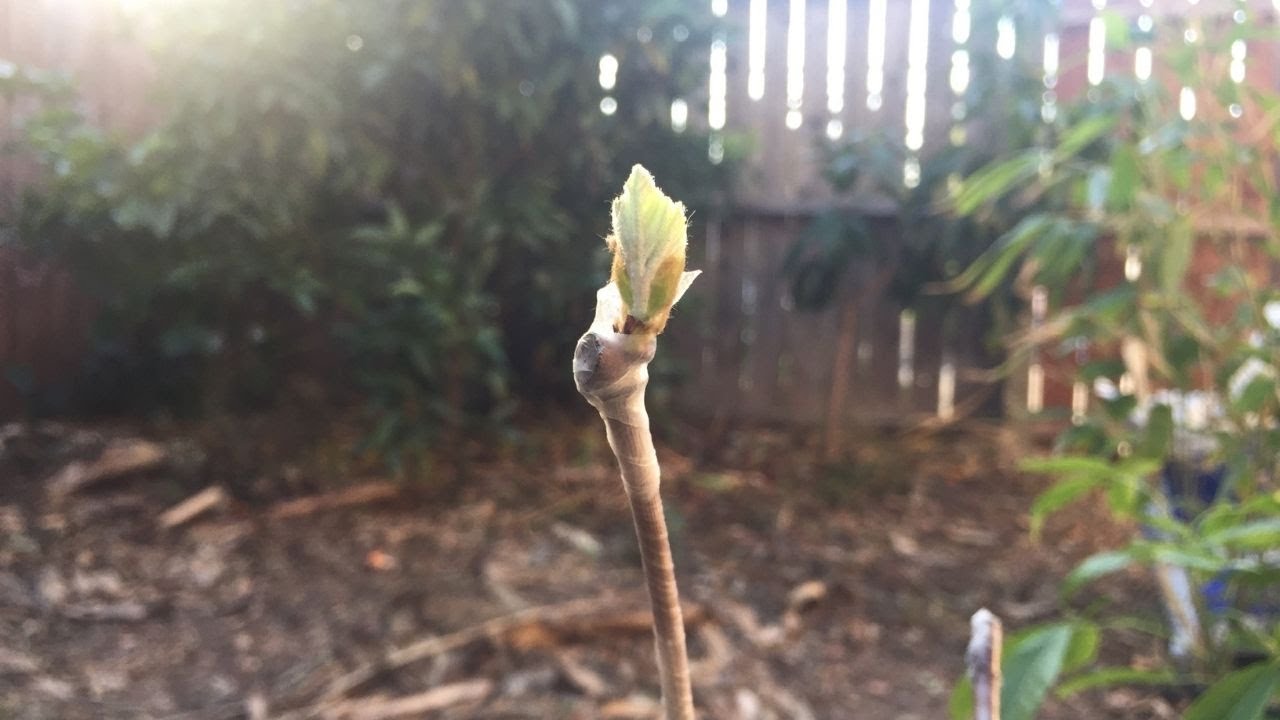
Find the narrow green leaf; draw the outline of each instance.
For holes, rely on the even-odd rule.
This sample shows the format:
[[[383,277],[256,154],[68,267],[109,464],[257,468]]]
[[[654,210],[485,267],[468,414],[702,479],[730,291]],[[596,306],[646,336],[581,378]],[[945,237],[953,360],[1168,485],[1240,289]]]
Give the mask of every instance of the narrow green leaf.
[[[982,298],[988,296],[1008,275],[1013,264],[1026,252],[1029,247],[1051,227],[1052,221],[1047,215],[1033,215],[1023,219],[1013,228],[1002,236],[951,283],[954,287],[967,290],[971,298]]]
[[[1111,157],[1111,181],[1106,202],[1108,209],[1118,212],[1125,212],[1132,206],[1136,192],[1140,186],[1140,170],[1137,150],[1133,145],[1125,144],[1116,148]]]
[[[1228,559],[1215,555],[1206,550],[1202,551],[1198,548],[1175,545],[1156,544],[1151,546],[1151,560],[1158,563],[1211,573],[1219,572],[1227,568],[1231,564]]]
[[[1233,405],[1236,411],[1250,413],[1259,412],[1265,405],[1270,398],[1274,397],[1277,391],[1277,384],[1274,377],[1264,375],[1253,378],[1245,387],[1238,397],[1234,400]]]
[[[1280,546],[1280,518],[1269,518],[1230,526],[1208,534],[1204,538],[1205,542],[1212,545],[1228,546],[1249,550],[1259,550],[1268,549]]]
[[[1035,149],[1023,152],[1001,163],[985,167],[967,178],[954,200],[956,212],[961,215],[969,215],[983,205],[995,201],[1013,189],[1022,185],[1037,174],[1040,162],[1041,150]]]
[[[1184,720],[1258,720],[1262,718],[1280,677],[1280,665],[1272,662],[1257,664],[1229,674],[1213,685],[1191,705],[1183,716]]]
[[[1087,558],[1070,573],[1063,583],[1063,595],[1069,595],[1075,592],[1079,587],[1105,575],[1124,569],[1133,563],[1134,559],[1130,551],[1126,550],[1108,551],[1096,554]]]
[[[1103,667],[1075,676],[1059,685],[1055,694],[1064,698],[1079,692],[1095,688],[1123,685],[1165,685],[1173,683],[1178,677],[1173,670],[1167,668],[1150,670],[1125,667]]]
[[[1096,140],[1111,131],[1117,118],[1109,114],[1096,116],[1083,121],[1073,126],[1063,134],[1055,151],[1055,160],[1060,161],[1070,159]]]
[[[1038,538],[1043,528],[1044,521],[1048,515],[1075,501],[1099,485],[1102,477],[1094,475],[1088,475],[1069,478],[1058,482],[1036,498],[1031,509],[1030,518],[1031,527],[1030,531],[1032,536]]]
[[[1005,654],[1002,666],[1004,681],[1001,696],[1002,720],[1033,720],[1046,695],[1056,682],[1063,668],[1065,659],[1075,628],[1069,623],[1051,625],[1031,631],[1015,641]]]
[[[1075,624],[1073,633],[1063,661],[1063,672],[1071,672],[1092,663],[1096,660],[1101,638],[1101,634],[1097,626],[1089,622],[1079,622]]]

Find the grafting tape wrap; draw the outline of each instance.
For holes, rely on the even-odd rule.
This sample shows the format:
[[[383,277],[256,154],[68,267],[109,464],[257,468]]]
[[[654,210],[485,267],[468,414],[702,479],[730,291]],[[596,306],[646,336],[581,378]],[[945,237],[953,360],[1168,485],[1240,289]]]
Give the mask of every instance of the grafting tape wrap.
[[[622,306],[616,286],[610,284],[598,291],[596,315],[591,327],[578,342],[573,361],[574,378],[579,391],[600,413],[608,429],[610,443],[615,452],[625,454],[619,457],[621,466],[654,466],[652,473],[623,473],[628,493],[656,494],[658,487],[636,487],[637,482],[647,482],[647,477],[657,477],[657,458],[652,452],[635,453],[635,443],[617,441],[616,433],[624,430],[649,436],[648,417],[644,407],[644,395],[648,380],[648,365],[656,352],[656,336],[649,334],[624,334],[615,332],[614,327]]]

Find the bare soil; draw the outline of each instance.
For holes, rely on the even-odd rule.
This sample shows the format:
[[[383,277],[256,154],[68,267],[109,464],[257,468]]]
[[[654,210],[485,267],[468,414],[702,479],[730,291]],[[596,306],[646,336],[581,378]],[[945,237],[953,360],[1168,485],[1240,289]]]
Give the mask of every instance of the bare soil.
[[[657,691],[637,552],[621,488],[602,442],[591,432],[529,432],[498,458],[438,467],[441,480],[410,483],[392,500],[282,515],[281,503],[339,490],[358,478],[327,478],[316,453],[294,465],[229,465],[208,451],[184,460],[201,441],[164,438],[171,460],[159,470],[114,479],[61,498],[49,492],[48,479],[73,458],[93,456],[108,438],[138,430],[13,426],[0,451],[0,717],[15,719],[353,717],[498,718],[655,718]],[[704,718],[944,719],[952,686],[962,672],[969,615],[984,605],[1003,618],[1008,632],[1062,615],[1058,582],[1074,563],[1096,549],[1121,543],[1129,530],[1111,526],[1100,509],[1086,504],[1054,520],[1038,544],[1029,538],[1026,511],[1045,482],[1009,470],[1024,450],[1005,432],[989,428],[939,434],[872,433],[858,441],[848,464],[818,466],[803,434],[761,431],[722,432],[712,444],[691,427],[663,447],[664,485],[682,594],[688,601],[696,696]],[[1110,689],[1050,703],[1043,718],[1172,718],[1174,707],[1149,691]],[[1154,613],[1149,581],[1130,573],[1087,591],[1077,602]],[[336,697],[330,694],[339,678],[431,637],[462,638],[444,650],[385,670]],[[163,511],[211,483],[227,486],[231,501],[174,529],[159,526]],[[1103,649],[1113,663],[1151,663],[1160,652],[1159,641],[1115,633]],[[515,613],[517,620],[463,637],[451,634]],[[549,606],[554,610],[525,622],[518,613]],[[261,441],[247,425],[241,443]]]

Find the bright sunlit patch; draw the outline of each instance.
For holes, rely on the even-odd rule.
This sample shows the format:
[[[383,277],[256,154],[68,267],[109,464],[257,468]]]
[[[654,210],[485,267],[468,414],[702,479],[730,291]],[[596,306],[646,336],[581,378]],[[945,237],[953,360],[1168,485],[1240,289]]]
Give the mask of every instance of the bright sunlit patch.
[[[598,79],[601,88],[607,91],[612,89],[616,86],[618,68],[619,66],[617,58],[611,54],[603,54],[599,60],[598,65],[599,74]]]
[[[926,116],[927,63],[928,56],[930,0],[912,0],[908,41],[908,66],[907,70],[905,119],[906,129],[905,143],[908,149],[915,151],[920,149],[923,145]]]
[[[126,16],[136,16],[146,9],[146,7],[154,2],[154,0],[115,0],[116,7]]]
[[[1180,91],[1179,100],[1179,114],[1184,120],[1189,121],[1195,117],[1197,110],[1197,101],[1195,93],[1192,88],[1184,86]]]
[[[806,24],[805,20],[806,0],[790,0],[787,36],[786,75],[786,103],[789,110],[787,121],[788,127],[792,127],[791,113],[799,110],[803,104]]]
[[[1153,17],[1147,14],[1139,15],[1137,22],[1138,29],[1143,32],[1150,32],[1154,26],[1154,22]]]
[[[1043,42],[1043,72],[1047,87],[1055,86],[1060,64],[1060,39],[1057,33],[1050,33],[1045,35]],[[1053,77],[1052,83],[1048,80]]]
[[[1126,248],[1126,256],[1123,270],[1126,280],[1132,282],[1136,282],[1141,276],[1143,268],[1140,252],[1136,246],[1131,245]]]
[[[837,140],[842,136],[844,130],[842,121],[838,119],[832,119],[827,122],[826,133],[828,138],[832,140]]]
[[[764,97],[765,83],[766,32],[768,22],[767,13],[767,0],[750,0],[749,11],[748,46],[748,96],[753,100],[759,100]]]
[[[609,116],[615,114],[618,108],[618,103],[612,96],[605,96],[600,102],[600,110],[604,115]]]
[[[866,83],[867,95],[866,105],[872,111],[879,110],[883,103],[883,92],[887,13],[886,0],[870,0],[868,10],[867,69]]]
[[[1153,60],[1152,51],[1150,47],[1143,46],[1136,49],[1134,57],[1134,67],[1135,77],[1139,80],[1145,82],[1151,78],[1153,66]]]
[[[968,87],[970,80],[969,53],[965,50],[957,50],[952,54],[952,58],[950,80],[950,86],[953,92],[957,95],[962,95]]]
[[[803,125],[803,116],[799,110],[788,110],[785,116],[785,124],[788,129],[793,130],[797,130]]]
[[[1092,85],[1097,85],[1101,83],[1105,74],[1106,52],[1105,44],[1106,36],[1105,20],[1101,17],[1095,17],[1090,20],[1088,40],[1087,71],[1088,82]]]
[[[969,0],[956,0],[953,17],[952,34],[953,42],[958,45],[962,45],[966,43],[970,35],[971,29],[971,14],[969,8],[970,4]]]
[[[829,0],[828,7],[827,67],[826,84],[828,111],[834,115],[843,111],[845,100],[844,94],[847,52],[846,44],[847,36],[847,0]]]
[[[683,98],[677,98],[671,102],[670,115],[672,128],[676,133],[683,133],[687,126],[688,116],[688,104]]]
[[[711,0],[711,11],[714,16],[718,17],[722,17],[726,15],[728,11],[728,0]]]
[[[1232,59],[1229,70],[1231,79],[1236,83],[1242,83],[1245,78],[1245,60],[1247,53],[1247,43],[1242,39],[1237,39],[1232,43],[1231,50]]]
[[[1038,360],[1034,360],[1028,368],[1027,385],[1027,410],[1032,413],[1037,413],[1042,411],[1044,407],[1044,368]],[[1048,295],[1047,288],[1041,285],[1032,287],[1030,307],[1032,328],[1039,327],[1046,318],[1048,306]]]
[[[955,409],[954,404],[956,385],[956,369],[954,363],[948,358],[941,365],[939,369],[937,408],[937,415],[940,419],[947,420],[953,417]]]
[[[999,56],[1004,59],[1011,59],[1014,55],[1016,51],[1016,28],[1014,24],[1013,19],[1007,16],[1002,16],[997,23],[997,36],[996,49]]]
[[[1028,367],[1027,386],[1027,412],[1035,414],[1044,410],[1044,367],[1037,361]]]
[[[1085,420],[1088,407],[1088,387],[1083,381],[1076,381],[1073,385],[1072,391],[1071,416],[1071,422],[1075,425],[1081,425]]]
[[[708,125],[715,130],[723,129],[726,123],[727,83],[727,51],[726,44],[723,39],[717,38],[711,43],[710,58],[710,73],[708,87]]]
[[[914,359],[916,320],[915,313],[910,310],[903,310],[899,317],[899,351],[898,384],[901,389],[906,389],[914,385]]]

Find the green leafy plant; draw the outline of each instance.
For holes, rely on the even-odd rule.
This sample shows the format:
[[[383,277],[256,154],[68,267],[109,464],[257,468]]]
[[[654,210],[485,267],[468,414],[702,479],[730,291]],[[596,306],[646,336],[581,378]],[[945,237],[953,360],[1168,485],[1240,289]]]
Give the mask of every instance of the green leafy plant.
[[[104,131],[75,112],[75,93],[65,79],[23,67],[0,80],[0,93],[38,102],[12,151],[36,161],[44,175],[5,215],[17,242],[68,265],[103,308],[97,333],[113,381],[86,384],[118,391],[96,410],[233,409],[269,404],[291,375],[337,366],[343,372],[325,377],[340,399],[367,400],[375,413],[373,446],[424,445],[437,430],[509,413],[511,399],[557,396],[568,389],[555,357],[574,336],[565,330],[593,289],[584,279],[605,260],[603,252],[582,252],[580,238],[605,234],[596,209],[612,195],[611,181],[642,156],[691,204],[708,203],[732,176],[732,156],[718,166],[708,161],[706,132],[670,128],[670,103],[701,82],[713,27],[702,3],[688,0],[656,4],[560,0],[497,4],[470,0],[411,0],[376,4],[339,0],[265,6],[248,0],[186,0],[146,5],[122,24],[151,54],[155,69],[149,126],[134,136]],[[606,52],[618,59],[616,85],[603,91],[596,68]],[[612,115],[600,111],[605,94],[614,102]]]
[[[1161,579],[1163,602],[1181,661],[1161,674],[1127,668],[1102,669],[1059,686],[1060,693],[1104,683],[1162,680],[1206,688],[1186,712],[1189,718],[1261,718],[1273,701],[1280,655],[1280,616],[1274,612],[1280,569],[1267,553],[1280,539],[1276,465],[1279,454],[1280,293],[1268,279],[1280,262],[1280,206],[1272,163],[1280,150],[1280,95],[1229,77],[1225,59],[1261,35],[1246,22],[1185,26],[1171,19],[1148,33],[1110,17],[1111,46],[1153,45],[1173,73],[1172,83],[1111,80],[1091,90],[1089,98],[1063,111],[1047,142],[1012,153],[968,177],[952,201],[956,211],[970,218],[1013,211],[1022,217],[958,278],[957,285],[979,299],[1011,279],[1045,288],[1053,309],[1042,325],[1010,339],[1012,354],[1024,357],[1033,350],[1080,359],[1075,379],[1098,392],[1085,415],[1059,437],[1060,457],[1027,463],[1027,469],[1057,478],[1031,509],[1037,530],[1047,515],[1086,496],[1101,494],[1116,517],[1146,530],[1126,546],[1085,560],[1065,582],[1068,595],[1104,575],[1135,565],[1151,568]],[[1047,648],[1028,661],[1041,667],[1041,674],[1062,665]],[[1188,91],[1199,99],[1194,117],[1186,119]]]

